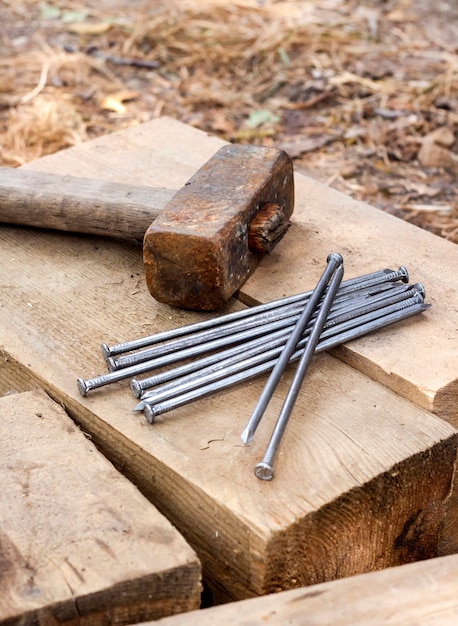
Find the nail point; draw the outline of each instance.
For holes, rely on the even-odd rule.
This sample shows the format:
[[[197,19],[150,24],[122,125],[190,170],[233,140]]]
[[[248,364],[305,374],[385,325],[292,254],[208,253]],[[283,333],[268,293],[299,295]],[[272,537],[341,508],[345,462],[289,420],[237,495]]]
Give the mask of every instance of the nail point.
[[[242,433],[241,435],[241,439],[244,445],[246,445],[252,441],[253,439],[253,432],[246,428]]]

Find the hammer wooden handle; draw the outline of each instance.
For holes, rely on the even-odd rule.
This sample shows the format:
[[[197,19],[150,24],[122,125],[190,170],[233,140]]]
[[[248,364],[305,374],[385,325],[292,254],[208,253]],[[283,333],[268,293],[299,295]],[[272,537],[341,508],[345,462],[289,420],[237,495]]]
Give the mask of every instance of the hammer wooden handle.
[[[125,184],[68,176],[63,176],[30,170],[0,167],[0,222],[7,223],[114,237],[143,239],[145,232],[170,199],[175,195],[176,191],[160,188],[133,187]]]

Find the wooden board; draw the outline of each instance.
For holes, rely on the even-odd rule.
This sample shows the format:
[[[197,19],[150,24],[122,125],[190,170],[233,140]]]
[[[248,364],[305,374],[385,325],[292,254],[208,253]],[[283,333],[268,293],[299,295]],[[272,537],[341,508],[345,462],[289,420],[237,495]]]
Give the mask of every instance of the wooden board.
[[[386,624],[393,626],[456,626],[458,619],[458,556],[454,555],[391,569],[318,585],[309,588],[283,592],[265,597],[247,600],[218,607],[167,618],[154,622],[155,626],[206,626],[266,626],[285,626],[330,626],[370,626]]]
[[[305,285],[314,284],[319,276],[326,251],[339,251],[344,259],[346,276],[350,277],[384,267],[396,269],[402,265],[408,268],[411,282],[421,282],[426,290],[426,301],[434,306],[418,320],[412,320],[350,343],[334,351],[334,355],[405,397],[456,425],[458,421],[458,342],[457,338],[458,310],[458,246],[390,215],[329,188],[304,176],[296,176],[296,208],[293,226],[279,249],[275,250],[247,283],[244,290],[254,301],[262,300],[267,292],[271,298],[302,291]]]
[[[267,257],[242,289],[241,296],[247,303],[265,301],[312,288],[320,275],[329,252],[340,252],[344,258],[346,278],[386,267],[406,266],[413,282],[422,282],[426,288],[427,300],[434,306],[421,318],[356,341],[334,352],[337,356],[410,400],[456,424],[458,420],[458,355],[456,330],[458,321],[458,247],[451,243],[323,185],[298,173],[295,178],[296,190],[296,204],[292,227],[280,245]],[[178,188],[222,145],[222,141],[170,119],[164,118],[99,139],[28,164],[29,169],[75,174],[122,182]],[[129,153],[135,158],[122,158]]]
[[[60,407],[41,390],[0,397],[0,624],[75,624],[87,626],[104,623],[126,624],[198,608],[200,603],[200,564],[195,554],[176,530],[97,450]]]
[[[196,549],[213,589],[236,599],[378,569],[434,555],[452,479],[457,444],[456,431],[444,421],[326,353],[315,359],[284,439],[277,464],[277,476],[271,484],[259,481],[253,476],[253,466],[262,456],[280,407],[290,375],[284,378],[252,444],[242,447],[239,436],[262,388],[263,379],[176,410],[151,427],[140,414],[131,413],[135,403],[125,383],[80,398],[76,386],[77,376],[90,377],[105,370],[98,347],[200,319],[202,315],[170,309],[153,301],[144,286],[140,246],[134,244],[4,226],[0,230],[1,293],[5,295],[0,308],[0,341],[6,363],[2,382],[5,392],[18,384],[14,374],[21,370],[20,386],[41,384],[78,421],[107,456],[164,512]],[[178,185],[214,153],[222,142],[166,118],[94,141],[31,164],[36,169],[125,180],[139,184]],[[391,359],[401,358],[392,339]],[[377,268],[363,266],[361,272]]]

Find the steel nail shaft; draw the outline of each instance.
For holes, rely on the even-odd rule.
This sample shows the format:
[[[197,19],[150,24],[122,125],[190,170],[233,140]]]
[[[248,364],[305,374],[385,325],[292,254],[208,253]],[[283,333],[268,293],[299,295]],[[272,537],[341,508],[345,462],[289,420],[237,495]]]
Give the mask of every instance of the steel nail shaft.
[[[218,350],[222,347],[235,344],[293,325],[298,316],[293,316],[254,328],[191,347],[159,357],[106,373],[87,380],[80,378],[77,381],[78,387],[82,396],[86,396],[89,391],[129,378],[175,363],[179,361],[197,356],[211,351]]]
[[[263,325],[262,328],[254,328],[210,342],[191,347],[191,348],[165,355],[164,356],[100,375],[90,379],[78,378],[77,382],[80,393],[84,398],[91,391],[113,383],[138,376],[152,371],[159,368],[166,367],[181,360],[192,358],[206,353],[221,349],[225,347],[252,340],[264,334],[269,337],[271,333],[283,330],[291,326],[298,318],[298,314],[290,318],[286,318]],[[394,284],[390,289],[398,289]],[[163,375],[168,375],[164,371]]]
[[[288,328],[264,337],[258,338],[244,344],[244,349],[240,351],[240,346],[233,347],[180,366],[167,370],[147,379],[131,381],[131,388],[135,397],[157,403],[195,388],[233,374],[237,371],[247,369],[253,365],[278,357],[288,337]],[[397,291],[391,296],[375,297],[362,303],[358,301],[350,308],[340,309],[334,313],[328,313],[327,319],[323,329],[334,328],[334,333],[338,332],[339,325],[352,319],[357,318],[376,310],[407,299],[413,296],[419,288],[415,284],[411,290]],[[311,321],[303,334],[299,346],[310,333]],[[146,390],[155,387],[151,392]]]
[[[104,343],[100,346],[105,359],[167,341],[192,333],[210,329],[226,323],[252,316],[282,306],[302,301],[311,295],[312,290],[253,306],[249,308],[172,329],[129,341],[123,342],[110,346]],[[401,279],[405,280],[405,268],[400,268],[396,271],[389,269],[379,270],[343,281],[341,285],[341,289],[347,288],[353,285],[371,283],[375,280],[380,280],[381,283]]]
[[[343,261],[342,256],[338,254],[330,254],[328,257],[328,262],[326,267],[306,305],[302,314],[296,324],[270,376],[250,417],[246,427],[241,435],[242,441],[246,444],[251,440],[277,385],[304,330],[311,318],[315,309],[325,290],[331,277],[337,268],[342,265]]]
[[[166,343],[150,348],[145,349],[128,355],[122,356],[115,360],[108,358],[107,363],[112,371],[133,365],[182,350],[195,347],[195,346],[226,337],[236,336],[238,332],[244,332],[250,329],[255,329],[257,333],[262,326],[271,322],[287,319],[295,313],[299,315],[301,311],[300,304],[296,304],[272,311],[264,312],[257,316],[253,316],[248,319],[238,320],[229,324],[221,325],[209,331],[203,331]]]
[[[343,268],[341,264],[336,270],[332,277],[316,320],[311,331],[306,345],[300,357],[299,362],[286,396],[263,458],[255,467],[254,472],[257,478],[261,480],[272,480],[274,476],[273,462],[297,398],[305,376],[310,364],[320,337],[321,332],[326,321],[327,316],[343,276]]]
[[[143,410],[147,421],[154,423],[156,417],[214,393],[231,387],[271,371],[278,359],[275,358],[212,383],[171,398],[167,401],[157,404],[143,400],[137,405],[136,410]],[[414,299],[409,305],[386,314],[381,311],[376,311],[372,315],[379,315],[371,320],[325,339],[321,339],[316,348],[315,353],[331,349],[418,314],[427,310],[431,305],[417,302],[419,301]],[[298,359],[302,353],[302,348],[292,355],[291,362]]]
[[[204,343],[215,340],[221,337],[228,337],[234,335],[237,331],[246,330],[281,319],[285,319],[294,311],[299,314],[302,308],[309,301],[310,296],[297,302],[282,305],[255,315],[253,314],[245,319],[240,319],[227,323],[221,323],[217,327],[186,335],[171,341],[162,343],[115,359],[111,357],[106,358],[106,363],[111,372],[125,367],[129,367],[145,361]],[[339,302],[349,299],[357,293],[361,297],[377,289],[383,290],[385,286],[392,287],[391,282],[400,278],[404,279],[406,270],[401,267],[398,271],[386,272],[375,277],[371,280],[355,280],[339,293]]]

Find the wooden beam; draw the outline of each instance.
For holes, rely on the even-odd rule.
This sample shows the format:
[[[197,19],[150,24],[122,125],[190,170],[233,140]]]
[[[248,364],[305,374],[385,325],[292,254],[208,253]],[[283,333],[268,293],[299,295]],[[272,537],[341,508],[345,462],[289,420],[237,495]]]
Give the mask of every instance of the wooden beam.
[[[286,374],[252,444],[242,447],[239,437],[263,384],[263,378],[180,409],[151,425],[131,410],[135,403],[125,383],[79,397],[75,378],[92,376],[105,370],[98,348],[100,342],[115,343],[203,318],[199,314],[173,310],[152,300],[144,285],[140,245],[129,243],[3,226],[0,230],[0,262],[5,269],[2,279],[8,297],[0,310],[0,342],[7,360],[21,365],[22,380],[41,385],[60,402],[105,453],[181,531],[202,558],[205,575],[217,593],[236,599],[342,577],[435,555],[452,479],[457,445],[456,431],[449,424],[327,353],[315,359],[297,403],[278,458],[276,479],[268,484],[254,478],[253,467],[263,454],[292,372]],[[29,167],[67,173],[164,186],[178,186],[214,152],[222,142],[167,118],[115,134],[40,160]],[[407,357],[397,349],[401,327],[384,346],[394,365]],[[321,269],[328,250],[325,246],[311,264]],[[3,380],[4,391],[15,386],[8,367]],[[424,320],[412,321],[419,334]],[[361,263],[357,273],[374,269]],[[277,263],[284,263],[286,256],[277,256]],[[272,293],[266,288],[264,300]]]
[[[427,301],[434,305],[423,317],[351,343],[335,351],[335,355],[401,395],[457,425],[458,421],[458,351],[456,347],[456,337],[458,286],[458,249],[455,245],[377,209],[334,190],[298,173],[295,178],[296,204],[292,227],[282,242],[262,263],[241,291],[240,297],[247,303],[261,302],[312,288],[319,276],[329,252],[340,252],[344,258],[347,278],[385,267],[407,266],[412,282],[422,282],[426,289]],[[27,164],[28,169],[66,173],[134,184],[179,188],[225,142],[171,119],[161,118],[143,125],[115,133]]]
[[[425,315],[350,343],[333,351],[334,355],[418,405],[431,411],[454,424],[458,425],[458,354],[456,336],[458,288],[458,249],[456,245],[362,202],[358,202],[307,177],[298,175],[296,179],[296,206],[293,225],[284,241],[264,261],[261,267],[247,282],[244,289],[249,303],[263,300],[268,292],[270,298],[280,297],[285,293],[296,293],[315,283],[318,278],[326,251],[340,252],[344,258],[346,278],[384,267],[395,269],[402,265],[408,268],[411,282],[422,282],[426,291],[426,301],[434,305]]]
[[[286,623],[290,626],[363,626],[377,624],[388,624],[392,626],[437,626],[455,626],[458,618],[458,554],[447,557],[421,562],[314,586],[280,593],[162,619],[154,623],[155,626],[190,626],[197,623],[201,626],[264,626],[282,626]]]
[[[200,564],[194,552],[174,528],[97,450],[60,407],[40,390],[0,397],[0,569],[1,575],[0,624],[71,624],[89,626],[104,623],[128,624],[198,608],[200,603]]]

